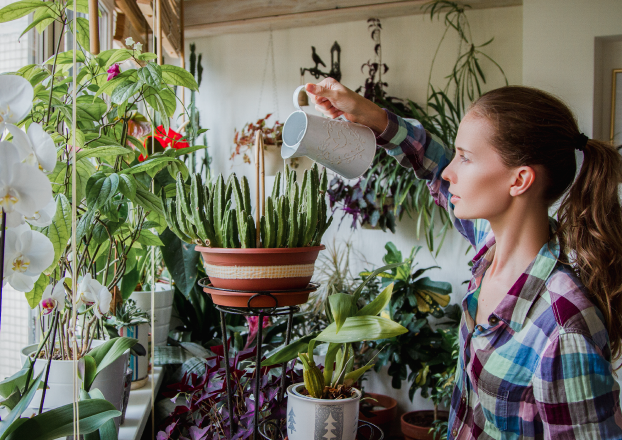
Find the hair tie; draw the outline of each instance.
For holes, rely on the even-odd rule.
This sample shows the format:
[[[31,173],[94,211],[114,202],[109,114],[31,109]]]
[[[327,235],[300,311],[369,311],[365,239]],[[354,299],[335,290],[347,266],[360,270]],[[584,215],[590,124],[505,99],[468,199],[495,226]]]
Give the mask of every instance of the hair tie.
[[[579,150],[579,151],[583,152],[585,151],[585,147],[589,139],[585,134],[581,133],[576,137],[575,145],[575,149]]]

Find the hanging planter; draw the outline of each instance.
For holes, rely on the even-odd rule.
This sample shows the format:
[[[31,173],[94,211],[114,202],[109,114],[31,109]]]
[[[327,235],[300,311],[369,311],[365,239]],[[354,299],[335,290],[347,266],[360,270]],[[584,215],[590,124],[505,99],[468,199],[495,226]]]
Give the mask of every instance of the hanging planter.
[[[221,174],[213,186],[204,186],[199,175],[191,175],[189,195],[181,175],[177,176],[176,198],[166,200],[165,217],[170,229],[183,240],[198,245],[194,248],[202,254],[210,284],[204,284],[205,291],[212,295],[212,299],[216,304],[240,307],[249,307],[248,300],[258,292],[268,292],[281,297],[275,306],[273,298],[267,296],[252,303],[252,307],[259,307],[260,303],[267,307],[294,305],[306,302],[308,294],[316,288],[309,285],[314,271],[314,265],[320,250],[325,248],[319,242],[332,221],[332,216],[328,217],[325,196],[327,185],[326,169],[321,176],[316,164],[304,173],[302,185],[296,183],[296,174],[286,167],[283,194],[281,194],[281,173],[277,172],[272,194],[266,198],[260,211],[260,191],[265,193],[263,179],[260,186],[259,164],[257,170],[257,206],[255,220],[250,214],[253,210],[251,205],[249,184],[245,177],[240,181],[233,173],[228,179],[226,184]],[[261,134],[257,134],[256,157],[258,165],[262,148]],[[296,292],[282,292],[289,290],[300,290]]]

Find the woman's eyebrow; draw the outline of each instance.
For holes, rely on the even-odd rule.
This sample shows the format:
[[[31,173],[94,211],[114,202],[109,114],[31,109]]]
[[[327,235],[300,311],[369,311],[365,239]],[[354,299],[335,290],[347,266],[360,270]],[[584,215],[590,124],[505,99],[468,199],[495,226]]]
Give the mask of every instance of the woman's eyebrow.
[[[473,153],[469,150],[467,150],[463,148],[456,146],[456,150],[460,150],[462,152],[471,153],[471,154]]]

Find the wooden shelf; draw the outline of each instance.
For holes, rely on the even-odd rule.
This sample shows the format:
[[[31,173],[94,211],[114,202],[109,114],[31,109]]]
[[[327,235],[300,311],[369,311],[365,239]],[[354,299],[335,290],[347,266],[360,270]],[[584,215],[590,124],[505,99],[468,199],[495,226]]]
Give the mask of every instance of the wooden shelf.
[[[318,0],[313,2],[302,0],[293,1],[285,0],[185,0],[184,6],[185,12],[185,36],[192,38],[231,33],[243,33],[328,24],[343,22],[408,15],[424,14],[422,6],[430,0]],[[523,0],[469,0],[461,3],[467,3],[474,9],[492,8],[522,5]]]

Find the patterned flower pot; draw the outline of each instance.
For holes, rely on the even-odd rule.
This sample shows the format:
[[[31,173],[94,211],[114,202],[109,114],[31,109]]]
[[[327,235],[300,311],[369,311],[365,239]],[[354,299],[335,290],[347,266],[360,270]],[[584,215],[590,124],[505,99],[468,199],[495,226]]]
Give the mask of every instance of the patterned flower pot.
[[[140,389],[147,383],[148,379],[149,356],[135,356],[130,353],[129,366],[133,371],[131,380],[132,382],[131,389]],[[139,342],[147,351],[149,346],[149,339],[150,325],[146,323],[136,325],[126,326],[119,329],[119,336],[125,336],[131,338],[138,339]]]
[[[355,397],[337,400],[317,399],[302,395],[298,391],[304,387],[304,382],[288,386],[287,413],[286,420],[288,440],[355,440],[358,426],[359,403],[361,398],[361,391],[354,389]]]
[[[326,248],[322,245],[313,247],[287,248],[213,248],[197,246],[194,249],[202,253],[206,272],[214,289],[204,290],[212,295],[212,299],[215,304],[238,307],[247,307],[247,301],[255,293],[232,293],[219,291],[216,289],[226,289],[255,292],[266,291],[271,293],[280,291],[302,289],[308,286],[314,271],[314,265],[320,251]],[[305,303],[311,290],[295,294],[287,293],[280,296],[278,307]],[[257,302],[253,301],[252,307],[271,307],[275,305],[271,298],[257,298]]]

